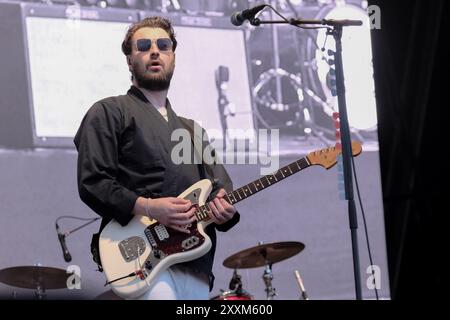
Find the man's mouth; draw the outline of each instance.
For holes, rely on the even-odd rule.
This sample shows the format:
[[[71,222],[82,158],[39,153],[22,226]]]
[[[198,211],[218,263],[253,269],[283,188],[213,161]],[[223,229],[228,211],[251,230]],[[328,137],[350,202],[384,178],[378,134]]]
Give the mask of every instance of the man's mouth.
[[[152,62],[149,69],[152,71],[157,71],[162,70],[162,67],[160,63],[155,61],[156,62]]]

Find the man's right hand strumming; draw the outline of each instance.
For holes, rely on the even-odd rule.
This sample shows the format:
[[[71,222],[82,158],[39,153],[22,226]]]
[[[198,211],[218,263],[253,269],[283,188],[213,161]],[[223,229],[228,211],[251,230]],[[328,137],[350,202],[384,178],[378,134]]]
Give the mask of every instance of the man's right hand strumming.
[[[191,232],[185,227],[196,221],[195,212],[196,208],[192,206],[192,202],[188,200],[172,197],[161,198],[155,199],[139,197],[136,202],[133,212],[134,215],[139,215],[146,216],[157,221],[165,226],[181,232],[189,234]]]

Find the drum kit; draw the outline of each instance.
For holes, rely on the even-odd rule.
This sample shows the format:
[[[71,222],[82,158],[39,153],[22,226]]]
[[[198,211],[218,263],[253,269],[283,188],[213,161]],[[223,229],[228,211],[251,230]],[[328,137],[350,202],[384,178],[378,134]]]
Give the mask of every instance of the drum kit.
[[[275,243],[263,244],[261,243],[257,246],[249,248],[234,254],[224,260],[223,266],[234,270],[232,278],[229,287],[230,290],[223,292],[219,295],[212,298],[212,300],[253,300],[254,297],[243,288],[241,277],[236,270],[240,269],[244,269],[264,267],[264,272],[262,277],[265,285],[265,291],[267,300],[272,300],[276,295],[276,290],[272,285],[273,276],[272,265],[287,259],[299,253],[305,248],[304,244],[297,242],[279,242]]]
[[[253,296],[243,289],[241,278],[237,271],[239,269],[244,269],[264,267],[264,272],[262,277],[264,281],[266,295],[268,300],[272,300],[276,295],[276,290],[272,285],[273,276],[272,269],[272,265],[287,259],[299,253],[305,248],[304,244],[297,242],[279,242],[275,243],[262,244],[236,253],[225,259],[223,265],[227,268],[235,270],[229,285],[229,291],[223,292],[217,296],[212,298],[212,300],[254,300]],[[40,300],[46,299],[47,295],[45,290],[62,289],[67,289],[70,275],[66,270],[51,267],[35,266],[18,266],[0,270],[0,282],[13,287],[34,290],[35,299]],[[115,300],[120,299],[109,291],[95,299],[108,299]],[[18,298],[14,292],[12,298]]]
[[[57,289],[63,289],[68,287],[67,281],[71,274],[67,274],[66,270],[51,267],[33,266],[17,266],[0,270],[0,282],[13,287],[28,289],[35,289],[35,299],[41,300],[46,298],[46,290]],[[15,294],[13,294],[13,298],[15,298]]]

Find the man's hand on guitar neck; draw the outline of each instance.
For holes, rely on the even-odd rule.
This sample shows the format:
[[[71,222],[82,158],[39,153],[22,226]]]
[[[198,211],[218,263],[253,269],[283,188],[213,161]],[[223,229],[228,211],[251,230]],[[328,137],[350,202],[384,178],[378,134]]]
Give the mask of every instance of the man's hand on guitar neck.
[[[132,213],[135,215],[149,216],[149,218],[156,220],[165,226],[181,232],[189,234],[191,232],[185,227],[196,221],[195,214],[196,208],[192,206],[191,201],[183,199],[171,197],[161,198],[155,199],[139,197],[136,202],[134,209]]]
[[[226,194],[226,191],[222,188],[217,194],[213,201],[209,202],[208,204],[211,209],[210,214],[211,219],[214,223],[219,224],[223,224],[232,219],[235,213],[236,213],[236,209],[223,198]]]

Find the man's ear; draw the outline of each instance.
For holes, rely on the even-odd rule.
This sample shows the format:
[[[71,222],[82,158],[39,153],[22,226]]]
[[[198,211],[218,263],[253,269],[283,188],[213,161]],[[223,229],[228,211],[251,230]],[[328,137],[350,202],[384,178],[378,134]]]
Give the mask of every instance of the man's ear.
[[[126,58],[128,66],[130,72],[132,72],[132,69],[131,60],[130,56],[126,56]]]

